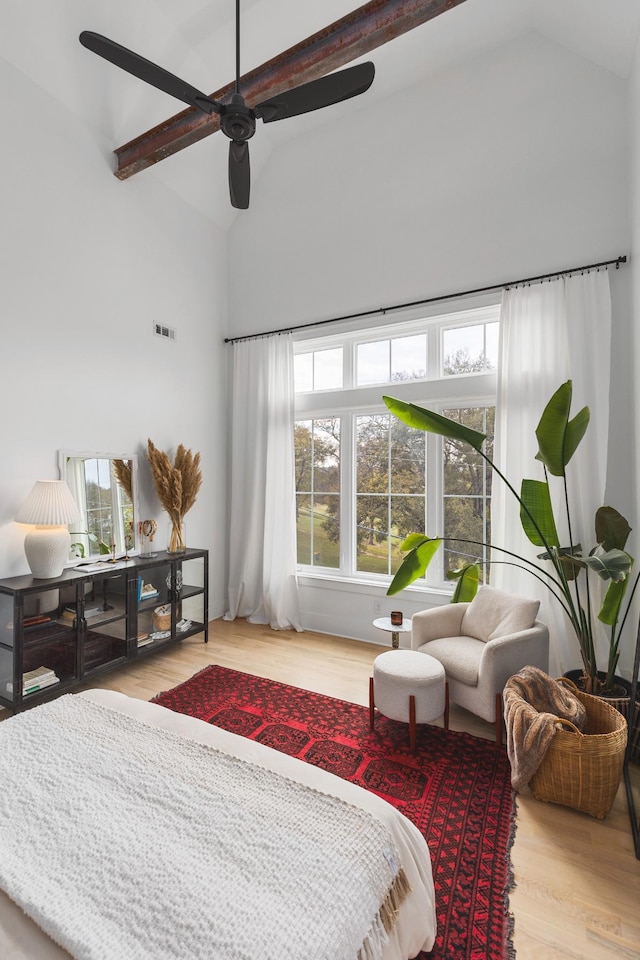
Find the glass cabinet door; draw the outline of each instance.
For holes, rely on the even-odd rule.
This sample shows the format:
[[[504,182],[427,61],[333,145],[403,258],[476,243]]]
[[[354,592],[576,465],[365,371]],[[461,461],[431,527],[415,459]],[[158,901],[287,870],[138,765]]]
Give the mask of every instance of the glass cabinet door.
[[[125,658],[127,654],[127,577],[126,572],[114,572],[93,579],[81,593],[80,612],[82,628],[80,632],[82,675],[85,676],[95,669]]]
[[[175,587],[174,599],[176,604],[176,632],[178,637],[186,637],[203,631],[208,618],[206,599],[205,582],[207,574],[205,557],[197,557],[176,562]]]
[[[172,639],[172,621],[173,613],[170,592],[172,577],[171,562],[160,562],[153,565],[146,566],[138,577],[137,586],[137,630],[136,643],[138,650],[150,647],[156,647]]]

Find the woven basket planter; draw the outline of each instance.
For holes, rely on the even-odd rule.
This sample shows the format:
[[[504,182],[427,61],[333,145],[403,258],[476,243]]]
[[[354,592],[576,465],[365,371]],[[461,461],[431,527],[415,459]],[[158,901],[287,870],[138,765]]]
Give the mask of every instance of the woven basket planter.
[[[586,708],[586,726],[582,734],[571,722],[557,719],[567,729],[557,730],[543,761],[528,785],[537,799],[568,806],[602,820],[611,809],[620,783],[627,740],[627,722],[620,712],[608,703],[593,695],[583,693],[569,680],[559,677],[558,682],[565,683]]]

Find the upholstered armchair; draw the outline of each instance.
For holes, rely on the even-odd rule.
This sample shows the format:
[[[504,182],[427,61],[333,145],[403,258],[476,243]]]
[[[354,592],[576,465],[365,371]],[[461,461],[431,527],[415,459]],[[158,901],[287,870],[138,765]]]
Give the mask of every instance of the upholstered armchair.
[[[443,665],[449,685],[450,699],[481,718],[495,724],[497,744],[502,743],[502,692],[508,679],[526,665],[536,666],[548,673],[549,667],[549,636],[547,627],[536,619],[540,602],[509,594],[484,584],[471,602],[450,604],[421,611],[412,617],[411,649],[431,655]]]

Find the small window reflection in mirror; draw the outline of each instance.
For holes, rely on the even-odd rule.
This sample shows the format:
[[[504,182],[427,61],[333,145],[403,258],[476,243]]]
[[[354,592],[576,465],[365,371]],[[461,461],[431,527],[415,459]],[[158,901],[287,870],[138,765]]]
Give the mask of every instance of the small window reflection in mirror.
[[[60,451],[60,472],[72,491],[80,512],[81,520],[70,529],[71,539],[70,561],[77,561],[111,554],[115,550],[116,555],[131,554],[135,549],[137,458],[133,456],[117,457],[113,455],[92,453],[78,454]]]

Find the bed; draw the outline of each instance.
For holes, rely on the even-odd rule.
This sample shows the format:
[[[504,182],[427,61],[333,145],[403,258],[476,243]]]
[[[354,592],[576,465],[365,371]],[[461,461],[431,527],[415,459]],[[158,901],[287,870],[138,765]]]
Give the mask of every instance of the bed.
[[[436,931],[434,890],[428,846],[417,828],[384,800],[325,771],[204,722],[113,691],[95,690],[61,697],[0,724],[0,956],[16,960],[170,960],[227,960],[406,960],[432,948]]]

